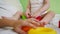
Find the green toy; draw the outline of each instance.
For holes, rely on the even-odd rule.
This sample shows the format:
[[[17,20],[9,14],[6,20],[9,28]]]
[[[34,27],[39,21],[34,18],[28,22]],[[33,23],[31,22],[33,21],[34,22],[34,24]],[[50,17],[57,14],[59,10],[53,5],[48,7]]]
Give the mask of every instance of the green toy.
[[[24,20],[27,19],[25,15],[22,15],[22,19]]]
[[[28,0],[20,0],[21,5],[22,3],[23,9],[23,14],[21,18],[24,20],[27,19],[25,15],[24,14],[27,8],[28,4],[28,2],[27,4]]]

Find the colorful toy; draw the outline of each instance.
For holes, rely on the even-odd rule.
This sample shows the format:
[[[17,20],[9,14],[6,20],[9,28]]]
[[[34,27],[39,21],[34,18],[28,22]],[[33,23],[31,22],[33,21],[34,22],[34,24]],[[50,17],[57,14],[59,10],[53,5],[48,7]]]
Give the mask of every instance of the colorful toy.
[[[57,34],[57,33],[54,29],[42,27],[38,27],[40,28],[33,29],[33,28],[28,31],[28,34]]]

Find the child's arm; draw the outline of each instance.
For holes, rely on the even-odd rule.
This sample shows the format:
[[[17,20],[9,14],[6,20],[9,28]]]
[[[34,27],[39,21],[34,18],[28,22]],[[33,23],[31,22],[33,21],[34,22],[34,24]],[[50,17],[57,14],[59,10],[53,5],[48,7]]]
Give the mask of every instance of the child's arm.
[[[52,20],[55,15],[55,13],[51,11],[50,10],[47,14],[45,14],[44,18],[40,21],[43,25],[43,23],[47,24]]]
[[[4,19],[0,19],[0,27],[4,27],[9,26],[13,27],[15,22],[17,21],[14,20]]]
[[[48,10],[50,5],[49,0],[44,0],[44,3],[41,9],[40,7],[35,13],[36,15],[33,16],[37,17],[41,14],[47,10]],[[37,15],[37,13],[38,13],[38,14]]]
[[[43,12],[49,9],[50,5],[50,4],[49,0],[44,0],[44,3],[41,9],[38,10],[41,12]]]
[[[21,33],[22,34],[22,33],[26,34],[20,27],[20,23],[22,26],[21,22],[23,21],[17,20],[19,21],[14,20],[4,19],[0,19],[0,27],[6,27],[7,26],[15,28],[14,29],[17,33]]]

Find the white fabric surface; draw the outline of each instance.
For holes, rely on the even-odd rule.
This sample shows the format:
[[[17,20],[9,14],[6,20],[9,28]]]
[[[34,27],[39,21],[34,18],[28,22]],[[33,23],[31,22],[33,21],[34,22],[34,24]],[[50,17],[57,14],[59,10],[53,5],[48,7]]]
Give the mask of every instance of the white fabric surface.
[[[50,23],[51,23],[57,27],[59,27],[59,26],[60,14],[56,14],[54,18],[52,19]]]
[[[20,0],[0,0],[0,17],[3,16],[7,17],[11,17],[18,11],[23,11],[22,7],[19,1]]]
[[[17,34],[17,33],[9,29],[1,29],[0,27],[0,34]]]

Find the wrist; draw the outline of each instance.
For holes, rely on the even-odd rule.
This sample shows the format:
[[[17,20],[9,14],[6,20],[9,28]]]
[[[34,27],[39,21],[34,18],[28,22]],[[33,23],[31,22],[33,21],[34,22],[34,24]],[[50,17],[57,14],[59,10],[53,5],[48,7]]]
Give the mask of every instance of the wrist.
[[[5,19],[1,19],[0,22],[1,26],[7,27],[5,26],[13,27],[15,22],[14,20]]]
[[[17,20],[14,24],[13,22],[13,26],[14,28],[19,26],[22,25],[23,21],[21,20]]]

